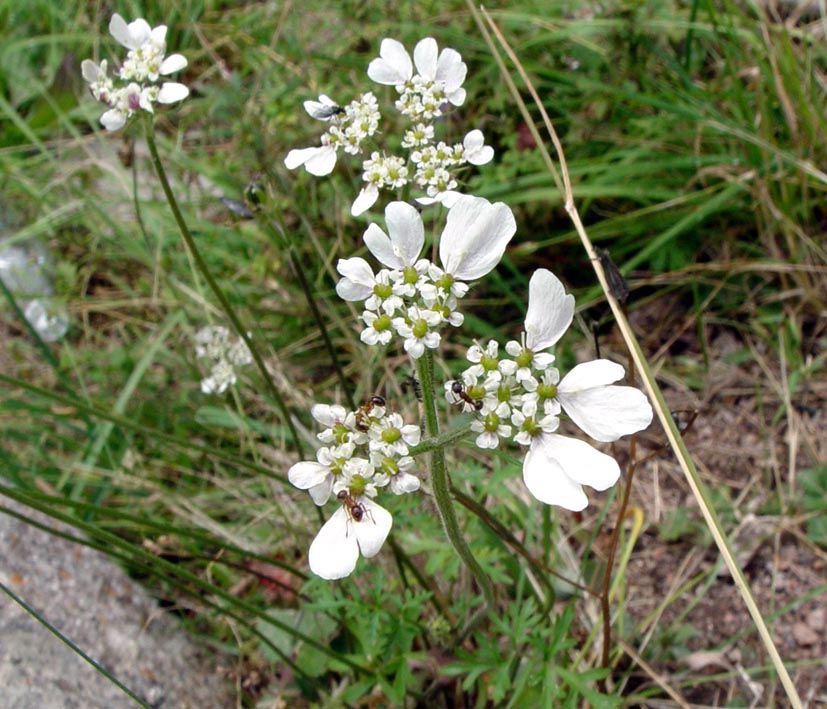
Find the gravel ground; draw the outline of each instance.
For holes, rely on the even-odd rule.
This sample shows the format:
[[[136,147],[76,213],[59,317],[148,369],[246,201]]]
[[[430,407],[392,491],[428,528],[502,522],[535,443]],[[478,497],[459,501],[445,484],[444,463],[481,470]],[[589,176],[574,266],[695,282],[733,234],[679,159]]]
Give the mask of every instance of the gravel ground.
[[[219,657],[208,656],[171,617],[163,612],[145,590],[101,553],[49,534],[0,512],[0,581],[151,706],[167,709],[209,709],[235,706]],[[9,596],[0,591],[0,709],[116,709],[137,707],[135,702],[16,604]],[[53,522],[4,498],[1,504],[53,526]]]

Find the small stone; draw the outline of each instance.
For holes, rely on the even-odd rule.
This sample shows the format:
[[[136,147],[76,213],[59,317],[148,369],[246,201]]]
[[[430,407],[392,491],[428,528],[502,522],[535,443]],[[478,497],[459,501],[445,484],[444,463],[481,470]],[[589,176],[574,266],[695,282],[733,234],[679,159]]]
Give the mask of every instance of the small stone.
[[[794,638],[799,646],[809,646],[814,645],[819,642],[820,635],[807,624],[802,622],[798,622],[793,625],[792,632]]]

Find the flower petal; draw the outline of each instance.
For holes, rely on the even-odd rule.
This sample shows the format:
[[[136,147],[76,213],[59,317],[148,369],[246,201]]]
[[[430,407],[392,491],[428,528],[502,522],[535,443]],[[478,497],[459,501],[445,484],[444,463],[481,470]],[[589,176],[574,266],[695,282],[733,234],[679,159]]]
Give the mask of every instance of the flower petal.
[[[359,547],[356,535],[350,531],[349,527],[353,524],[347,515],[344,508],[340,506],[322,527],[310,546],[308,554],[308,561],[311,571],[315,574],[327,580],[334,580],[346,577],[354,571],[359,555]]]
[[[539,269],[532,275],[529,285],[529,299],[525,325],[527,347],[536,352],[547,348],[555,344],[569,327],[573,318],[575,302],[573,295],[567,295],[561,282],[547,269]]]
[[[363,505],[365,513],[361,521],[351,520],[351,528],[355,533],[362,554],[366,559],[375,556],[380,550],[392,527],[392,514],[368,498],[364,497],[358,501]]]
[[[447,48],[440,53],[437,65],[436,74],[436,78],[445,82],[446,92],[451,103],[456,106],[462,105],[465,98],[465,90],[460,87],[466,78],[467,70],[467,66],[461,59],[461,55],[455,49]]]
[[[623,368],[604,359],[577,365],[558,385],[557,399],[571,419],[587,434],[598,441],[614,441],[622,436],[641,431],[650,425],[653,415],[652,408],[643,392],[633,387],[602,384],[601,380],[615,381],[623,375]],[[618,377],[614,367],[621,373]],[[589,376],[593,371],[595,376]]]
[[[109,24],[109,31],[112,37],[121,45],[130,49],[137,48],[132,46],[132,39],[126,22],[119,14],[115,13],[112,17]]]
[[[364,241],[371,253],[385,266],[395,269],[401,269],[414,263],[418,258],[424,245],[424,226],[420,215],[416,208],[404,202],[392,202],[385,208],[385,219],[390,238],[375,224],[370,225],[364,235]]]
[[[567,478],[580,485],[587,485],[599,491],[606,490],[617,482],[621,471],[614,458],[596,449],[585,441],[555,434],[542,434],[540,445],[543,454],[547,460],[552,461],[563,470]]]
[[[547,504],[559,506],[572,511],[580,511],[588,505],[588,500],[580,485],[569,478],[558,462],[546,456],[539,441],[547,436],[541,436],[534,439],[525,458],[523,466],[523,478],[527,488],[536,499]]]
[[[353,203],[351,209],[351,216],[359,216],[373,206],[379,197],[379,189],[376,184],[370,183],[361,189]]]
[[[100,118],[100,122],[107,130],[114,131],[124,126],[127,118],[126,114],[117,109],[110,109],[103,114]]]
[[[326,466],[313,461],[303,461],[293,465],[288,471],[288,479],[292,485],[302,490],[306,490],[323,482],[325,478],[331,475],[330,469]]]
[[[285,165],[288,169],[294,169],[303,165],[308,172],[316,176],[324,176],[330,174],[335,167],[336,159],[336,149],[330,146],[320,146],[301,149],[294,149],[289,152],[284,161]]]
[[[189,89],[185,85],[175,82],[165,82],[161,87],[157,97],[157,102],[164,104],[168,104],[183,100],[189,95]]]
[[[161,64],[158,71],[159,75],[168,75],[184,69],[187,65],[187,60],[182,54],[174,54],[165,58]]]
[[[412,77],[413,69],[410,56],[401,43],[393,39],[385,38],[380,45],[380,58],[373,59],[368,66],[367,75],[375,82],[385,85],[396,85],[404,83]]]
[[[508,243],[516,231],[516,224],[513,214],[508,206],[503,203],[492,204],[485,199],[468,196],[462,196],[450,209],[440,241],[440,257],[444,270],[460,281],[474,280],[490,272],[500,260]]]
[[[414,63],[419,74],[424,78],[431,81],[437,78],[437,69],[438,47],[436,39],[430,37],[421,39],[414,48]]]

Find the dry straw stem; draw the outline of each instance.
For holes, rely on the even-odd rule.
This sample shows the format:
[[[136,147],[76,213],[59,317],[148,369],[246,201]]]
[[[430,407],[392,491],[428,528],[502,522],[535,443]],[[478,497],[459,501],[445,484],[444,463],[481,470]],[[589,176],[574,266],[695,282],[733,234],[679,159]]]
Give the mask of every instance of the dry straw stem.
[[[491,17],[483,7],[477,10],[471,0],[465,0],[477,23],[492,54],[500,67],[502,75],[521,111],[549,170],[564,197],[564,205],[587,253],[629,351],[633,359],[672,449],[698,504],[721,555],[739,590],[783,686],[792,708],[802,709],[802,702],[774,643],[746,580],[736,561],[730,544],[709,500],[709,496],[670,412],[654,376],[635,336],[619,304],[610,292],[604,271],[597,254],[585,230],[574,202],[573,193],[563,150],[555,130],[533,85],[515,54]],[[535,126],[532,118],[491,37],[489,29],[513,64],[529,91],[552,141],[559,161],[559,174]]]

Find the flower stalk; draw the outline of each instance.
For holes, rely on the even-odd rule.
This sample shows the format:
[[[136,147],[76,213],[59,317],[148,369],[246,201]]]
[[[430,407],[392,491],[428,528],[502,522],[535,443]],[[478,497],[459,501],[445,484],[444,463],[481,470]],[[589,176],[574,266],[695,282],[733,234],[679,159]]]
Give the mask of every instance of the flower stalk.
[[[249,350],[253,360],[261,375],[266,387],[276,403],[284,423],[287,427],[296,449],[301,454],[304,449],[283,397],[274,383],[259,352],[235,311],[211,274],[201,254],[181,212],[171,187],[157,149],[154,134],[154,124],[150,116],[145,121],[145,135],[152,162],[180,233],[188,248],[198,269],[230,321],[236,333],[243,341]]]
[[[428,459],[430,476],[434,498],[443,528],[449,541],[482,590],[485,604],[469,618],[456,641],[460,642],[482,617],[495,607],[495,594],[493,584],[474,556],[464,537],[454,510],[450,489],[450,483],[445,461],[444,447],[436,447],[430,452]],[[423,356],[416,360],[417,372],[422,390],[422,398],[426,430],[429,438],[436,438],[440,436],[434,389],[434,361],[432,351],[426,350]]]

